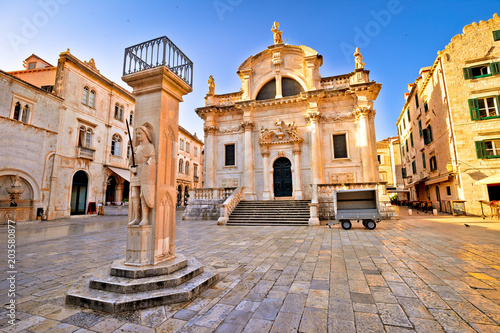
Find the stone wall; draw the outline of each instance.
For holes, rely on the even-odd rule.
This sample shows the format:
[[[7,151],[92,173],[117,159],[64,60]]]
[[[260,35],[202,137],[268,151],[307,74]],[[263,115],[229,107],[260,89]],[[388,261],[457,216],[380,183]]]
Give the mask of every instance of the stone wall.
[[[220,208],[223,203],[225,199],[190,199],[186,208],[183,214],[182,219],[187,220],[217,220],[220,216]]]

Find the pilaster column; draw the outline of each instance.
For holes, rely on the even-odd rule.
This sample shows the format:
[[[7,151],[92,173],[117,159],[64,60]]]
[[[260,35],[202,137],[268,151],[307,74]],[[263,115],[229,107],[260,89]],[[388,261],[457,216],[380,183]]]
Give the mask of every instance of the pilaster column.
[[[244,129],[245,150],[244,169],[244,178],[245,182],[244,186],[246,187],[245,194],[245,200],[255,200],[254,181],[254,168],[253,157],[252,134],[252,130],[254,126],[254,123],[250,121],[246,121],[241,124]]]
[[[301,175],[300,166],[300,155],[301,151],[300,147],[297,143],[293,148],[294,164],[294,171],[293,175],[294,179],[294,199],[296,200],[300,200],[303,198],[302,187]]]
[[[264,180],[263,200],[269,200],[271,196],[270,194],[269,181],[269,153],[267,145],[262,147],[263,168],[263,182]]]
[[[215,174],[215,168],[216,170],[215,161],[215,149],[216,151],[215,142],[215,134],[218,130],[218,127],[213,125],[214,124],[209,124],[204,127],[205,134],[205,138],[206,138],[204,147],[205,151],[205,163],[204,163],[206,179],[205,180],[205,188],[212,188],[216,187]]]
[[[360,150],[363,169],[363,182],[378,182],[378,172],[376,146],[374,131],[374,126],[373,119],[375,115],[375,111],[372,108],[356,108],[353,113],[356,117],[356,120],[358,124],[358,146]]]
[[[320,113],[317,111],[309,111],[306,118],[310,121],[311,135],[311,160],[312,182],[312,195],[310,207],[310,214],[309,225],[319,225],[320,223],[318,216],[318,203],[319,201],[318,196],[317,185],[321,182],[322,178],[322,163],[320,141],[318,125],[320,117]]]
[[[275,98],[282,98],[282,78],[281,73],[282,59],[281,52],[277,51],[273,53],[272,60],[275,70],[276,89],[276,93]]]

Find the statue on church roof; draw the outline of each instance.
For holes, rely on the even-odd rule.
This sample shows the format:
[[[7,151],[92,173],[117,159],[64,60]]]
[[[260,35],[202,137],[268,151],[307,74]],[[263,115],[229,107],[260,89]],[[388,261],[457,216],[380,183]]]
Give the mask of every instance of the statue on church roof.
[[[282,35],[282,31],[279,30],[279,23],[275,21],[274,23],[271,31],[273,32],[274,38],[274,44],[282,44],[283,42]]]
[[[209,89],[208,94],[213,95],[215,91],[215,83],[214,79],[212,75],[210,75],[208,81]]]
[[[355,58],[355,69],[364,69],[365,63],[363,62],[363,58],[360,52],[359,47],[356,47],[355,53],[353,55]]]

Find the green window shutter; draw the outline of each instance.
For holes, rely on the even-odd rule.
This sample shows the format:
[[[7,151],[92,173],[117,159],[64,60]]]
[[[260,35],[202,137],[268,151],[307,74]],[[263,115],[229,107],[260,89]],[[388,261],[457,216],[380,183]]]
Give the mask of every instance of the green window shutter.
[[[497,115],[500,115],[500,95],[497,95],[496,98],[496,109]]]
[[[495,30],[497,31],[493,31],[493,37],[494,41],[499,41],[500,39],[500,30]]]
[[[465,68],[463,68],[463,71],[464,77],[467,81],[467,79],[472,79],[472,69],[469,67]]]
[[[427,113],[429,109],[428,107],[428,103],[426,102],[424,102],[424,111]]]
[[[468,101],[471,117],[472,120],[479,120],[480,118],[479,111],[478,100],[476,99],[469,99]]]
[[[414,134],[410,133],[410,139],[412,148],[414,146],[413,135]]]
[[[411,120],[410,115],[410,111],[408,108],[407,113],[408,120],[410,123]]]
[[[428,125],[427,132],[429,137],[428,141],[429,139],[429,143],[431,143],[433,140],[431,125]]]
[[[486,151],[485,142],[483,141],[476,141],[475,144],[476,148],[477,158],[480,159],[486,158]]]
[[[493,62],[495,63],[490,63],[490,68],[491,74],[496,75],[496,74],[500,74],[500,62]]]
[[[422,129],[422,124],[420,119],[418,122],[419,132],[420,138],[421,138],[423,134]]]
[[[415,95],[415,99],[416,107],[418,110],[419,106],[418,95],[416,94]]]
[[[426,166],[425,153],[422,153],[422,159],[423,169],[426,169]]]

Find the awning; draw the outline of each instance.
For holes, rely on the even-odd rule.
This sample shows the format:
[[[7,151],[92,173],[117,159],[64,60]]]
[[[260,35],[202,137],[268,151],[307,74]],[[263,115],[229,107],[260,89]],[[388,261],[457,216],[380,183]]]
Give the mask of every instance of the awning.
[[[130,182],[130,172],[128,169],[124,169],[115,167],[108,166],[108,168],[121,177],[126,180]]]
[[[482,179],[476,182],[476,184],[485,185],[491,184],[495,184],[500,183],[500,173],[498,173],[493,175]]]
[[[425,182],[425,185],[429,185],[443,182],[448,181],[450,177],[450,175],[446,175],[446,176],[439,177],[437,178],[431,179]]]

